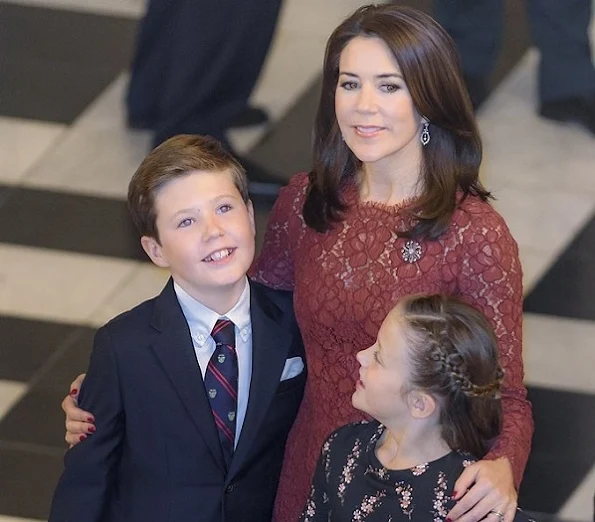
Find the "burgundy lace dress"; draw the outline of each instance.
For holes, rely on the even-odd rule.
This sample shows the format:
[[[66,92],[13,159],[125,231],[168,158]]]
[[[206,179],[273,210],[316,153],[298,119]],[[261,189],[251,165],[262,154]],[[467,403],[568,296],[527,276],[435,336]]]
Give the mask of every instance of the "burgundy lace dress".
[[[304,506],[321,446],[332,431],[345,424],[363,419],[364,415],[352,407],[351,399],[358,373],[355,353],[373,344],[382,320],[401,296],[416,293],[446,293],[459,296],[482,311],[492,323],[498,336],[501,363],[506,373],[502,392],[504,415],[503,431],[487,458],[506,455],[511,462],[518,485],[529,455],[533,424],[524,386],[521,348],[522,332],[522,275],[517,246],[501,216],[488,204],[474,197],[467,198],[455,213],[450,227],[438,240],[413,242],[397,237],[396,231],[407,227],[400,207],[360,201],[356,184],[347,185],[342,195],[349,208],[342,221],[330,231],[322,234],[306,227],[301,214],[308,180],[306,174],[297,174],[281,192],[271,214],[263,248],[251,274],[254,279],[275,288],[293,290],[296,315],[305,345],[309,373],[303,402],[288,441],[275,510],[276,522],[295,522]]]

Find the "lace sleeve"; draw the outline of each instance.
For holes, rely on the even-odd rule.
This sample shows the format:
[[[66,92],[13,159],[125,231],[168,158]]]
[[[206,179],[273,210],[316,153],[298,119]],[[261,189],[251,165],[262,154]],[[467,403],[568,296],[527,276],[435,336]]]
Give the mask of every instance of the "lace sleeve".
[[[484,313],[494,327],[499,343],[500,362],[506,374],[502,386],[503,431],[486,457],[491,460],[505,455],[511,462],[517,489],[520,483],[530,451],[533,423],[530,404],[526,398],[526,389],[523,383],[524,374],[522,355],[522,273],[517,246],[501,216],[488,206],[488,211],[484,209],[466,214],[467,224],[461,227],[460,243],[463,247],[458,286],[463,297]]]
[[[308,181],[307,174],[296,174],[286,187],[282,188],[271,212],[261,252],[250,271],[250,276],[254,280],[272,288],[292,291],[294,287],[294,247],[297,243],[304,225],[302,215],[303,200]]]

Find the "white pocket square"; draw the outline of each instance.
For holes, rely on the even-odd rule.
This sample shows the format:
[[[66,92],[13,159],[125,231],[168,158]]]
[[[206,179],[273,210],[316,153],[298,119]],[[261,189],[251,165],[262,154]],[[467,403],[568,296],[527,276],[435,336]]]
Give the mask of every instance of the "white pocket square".
[[[301,374],[304,369],[304,363],[301,357],[293,357],[286,360],[283,371],[281,377],[281,381],[287,380],[297,376]]]

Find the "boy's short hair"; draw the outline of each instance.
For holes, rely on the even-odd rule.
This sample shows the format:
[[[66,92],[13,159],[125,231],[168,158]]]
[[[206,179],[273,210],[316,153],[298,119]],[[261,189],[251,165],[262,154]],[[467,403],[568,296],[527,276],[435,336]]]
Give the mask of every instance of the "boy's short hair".
[[[247,176],[244,169],[236,159],[216,140],[210,136],[192,135],[177,135],[165,141],[148,154],[133,175],[128,188],[128,206],[133,221],[141,236],[149,236],[159,242],[159,236],[156,224],[156,218],[155,199],[161,188],[170,181],[183,177],[194,171],[223,172],[229,172],[245,204],[249,201]]]

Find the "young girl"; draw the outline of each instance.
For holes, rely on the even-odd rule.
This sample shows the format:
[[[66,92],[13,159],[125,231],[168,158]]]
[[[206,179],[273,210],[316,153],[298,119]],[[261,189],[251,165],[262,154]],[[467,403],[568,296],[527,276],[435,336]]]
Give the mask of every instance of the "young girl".
[[[501,427],[500,385],[504,374],[498,362],[497,342],[487,321],[477,310],[455,298],[442,295],[405,297],[391,310],[381,327],[375,344],[357,354],[360,370],[352,402],[354,407],[373,417],[375,421],[349,424],[338,429],[324,443],[309,496],[301,521],[393,521],[404,520],[443,521],[454,504],[453,497],[459,496],[453,487],[462,470],[469,464],[485,455]],[[492,509],[486,520],[497,522],[513,520],[526,521],[529,517],[513,508]]]

